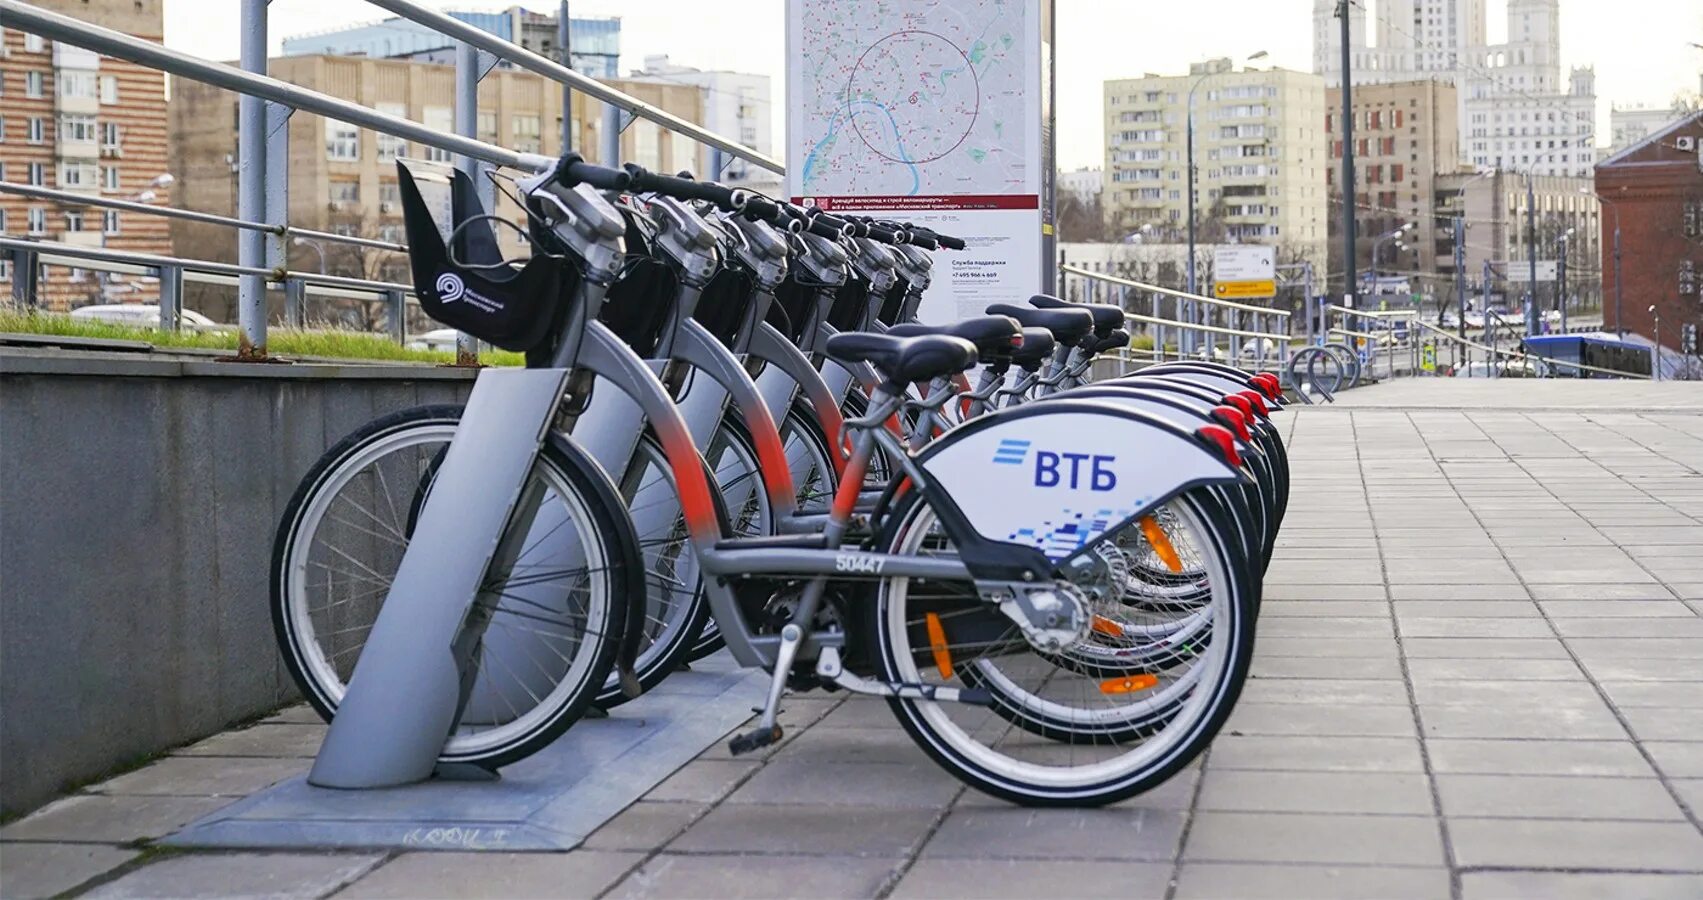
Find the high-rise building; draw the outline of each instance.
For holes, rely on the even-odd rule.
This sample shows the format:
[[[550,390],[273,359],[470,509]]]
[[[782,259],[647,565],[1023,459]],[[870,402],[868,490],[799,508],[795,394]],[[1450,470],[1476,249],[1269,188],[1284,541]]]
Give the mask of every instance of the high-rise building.
[[[1427,80],[1360,86],[1353,91],[1356,184],[1353,192],[1363,235],[1374,236],[1410,224],[1415,227],[1402,239],[1409,249],[1397,255],[1392,241],[1382,259],[1372,259],[1374,240],[1359,241],[1357,266],[1364,271],[1370,263],[1411,276],[1436,276],[1453,271],[1453,252],[1446,218],[1440,220],[1435,201],[1437,173],[1454,171],[1459,156],[1455,87],[1440,80]],[[1326,173],[1334,201],[1341,202],[1340,161],[1343,153],[1339,87],[1328,90],[1326,121],[1332,163]],[[1333,209],[1332,224],[1340,215]]]
[[[163,73],[11,29],[0,29],[0,180],[114,199],[169,201],[171,192],[158,177],[167,173],[167,113]],[[0,192],[0,231],[42,240],[152,253],[170,253],[170,229],[160,217],[48,201]],[[43,308],[60,311],[92,303],[158,302],[157,278],[45,266],[39,275],[37,298]],[[40,0],[38,5],[159,43],[164,29],[161,0],[136,0],[132,3],[92,5],[74,0]],[[10,291],[10,260],[0,260],[0,282]]]
[[[1486,41],[1486,0],[1388,0],[1376,6],[1376,44],[1368,44],[1362,12],[1351,18],[1351,66],[1355,86],[1437,78],[1456,86],[1461,162],[1481,168],[1504,168],[1544,175],[1588,176],[1596,162],[1594,70],[1575,66],[1564,84],[1560,67],[1560,0],[1506,0],[1507,40],[1499,45]],[[1314,0],[1314,69],[1335,87],[1341,80],[1339,24],[1334,0]]]
[[[406,18],[394,17],[380,21],[287,38],[282,46],[284,56],[313,55],[356,55],[383,58],[405,58],[446,63],[453,62],[455,42],[451,38]],[[499,11],[466,11],[444,10],[444,14],[554,60],[559,59],[557,16],[513,6]],[[596,78],[610,79],[618,76],[621,22],[619,18],[575,18],[570,18],[572,69]]]
[[[394,241],[404,240],[396,167],[398,157],[448,164],[451,153],[318,116],[297,112],[289,122],[288,222],[316,230]],[[346,56],[297,56],[270,59],[270,76],[344,99],[354,100],[446,133],[453,131],[454,67],[425,62]],[[236,94],[186,79],[175,83],[172,101],[172,164],[184,207],[227,214],[233,209],[234,181],[228,161],[235,152]],[[562,85],[525,70],[497,69],[480,82],[476,138],[517,151],[552,155],[561,152]],[[303,242],[291,249],[291,268],[409,281],[402,257],[349,245]],[[640,119],[630,124],[621,134],[621,161],[633,161],[653,170],[699,169],[704,159],[700,144]],[[611,86],[693,123],[703,120],[703,92],[695,86],[616,80]],[[594,163],[600,161],[601,104],[576,91],[572,94],[576,144]],[[210,258],[210,246],[235,253],[232,233],[196,223],[177,223],[173,233],[185,254]],[[499,189],[495,214],[524,224],[525,214]],[[526,255],[526,239],[513,229],[498,229],[499,239],[512,242],[512,255]]]
[[[1148,75],[1104,82],[1104,108],[1107,143],[1102,204],[1108,225],[1120,233],[1157,241],[1176,241],[1185,234],[1187,217],[1187,124],[1190,92],[1194,91],[1197,244],[1240,242],[1272,244],[1292,250],[1283,261],[1310,260],[1318,272],[1324,272],[1327,208],[1324,80],[1317,75],[1278,68],[1233,70],[1228,58],[1192,65],[1189,75]]]
[[[644,68],[629,75],[633,80],[697,86],[704,91],[704,125],[707,129],[766,155],[770,155],[772,143],[772,104],[769,76],[728,71],[706,71],[672,63],[667,55],[646,56]],[[738,158],[722,156],[720,173],[704,172],[694,174],[728,183],[779,191],[780,176]]]

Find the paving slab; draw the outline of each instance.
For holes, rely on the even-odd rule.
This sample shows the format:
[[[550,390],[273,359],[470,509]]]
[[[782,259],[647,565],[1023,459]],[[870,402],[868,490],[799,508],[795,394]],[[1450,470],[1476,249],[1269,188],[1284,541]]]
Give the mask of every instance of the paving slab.
[[[84,843],[8,843],[0,843],[0,891],[6,898],[45,898],[59,895],[115,870],[140,855],[135,849]]]
[[[370,854],[282,853],[212,853],[164,857],[132,870],[87,892],[83,897],[111,900],[126,898],[218,898],[237,897],[302,898],[306,900],[323,897],[358,879],[383,861],[382,855]]]
[[[568,853],[504,853],[423,852],[402,854],[374,869],[334,896],[340,900],[415,900],[427,894],[455,898],[593,897],[608,889],[643,862],[648,854],[578,849]]]
[[[1362,900],[1374,897],[1384,900],[1432,900],[1450,895],[1450,878],[1448,870],[1441,868],[1306,865],[1294,864],[1201,863],[1190,861],[1181,866],[1175,896],[1176,900],[1341,900]]]

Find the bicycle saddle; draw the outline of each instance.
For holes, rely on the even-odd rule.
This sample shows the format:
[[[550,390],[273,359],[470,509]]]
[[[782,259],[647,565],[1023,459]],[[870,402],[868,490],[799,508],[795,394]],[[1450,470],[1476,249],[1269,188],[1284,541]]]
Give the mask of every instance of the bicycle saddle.
[[[930,325],[919,323],[907,323],[889,327],[885,334],[901,337],[912,337],[926,335],[943,335],[961,338],[975,344],[983,361],[992,361],[1009,358],[1021,332],[1017,321],[1007,316],[992,315],[972,318],[946,325]]]
[[[1124,311],[1118,306],[1106,304],[1073,303],[1049,295],[1039,294],[1031,297],[1029,301],[1031,306],[1041,309],[1080,309],[1089,311],[1093,317],[1095,334],[1104,338],[1114,329],[1121,327],[1124,322]]]
[[[1088,309],[1080,307],[1064,309],[1042,309],[1004,304],[995,304],[987,307],[986,312],[992,315],[1005,315],[1017,320],[1022,326],[1043,328],[1051,332],[1057,342],[1074,344],[1094,329],[1094,319]]]
[[[1056,345],[1052,332],[1044,328],[1034,327],[1024,327],[1021,332],[1022,343],[1012,355],[1012,361],[1025,369],[1032,371],[1052,356]]]
[[[1130,334],[1125,330],[1121,328],[1112,331],[1104,337],[1097,340],[1091,349],[1095,353],[1099,353],[1128,346],[1130,339]]]
[[[834,335],[827,340],[825,350],[829,357],[841,363],[868,362],[894,382],[911,383],[927,381],[935,377],[959,372],[975,364],[978,355],[975,345],[961,338],[944,335],[902,337],[866,332],[851,332]]]

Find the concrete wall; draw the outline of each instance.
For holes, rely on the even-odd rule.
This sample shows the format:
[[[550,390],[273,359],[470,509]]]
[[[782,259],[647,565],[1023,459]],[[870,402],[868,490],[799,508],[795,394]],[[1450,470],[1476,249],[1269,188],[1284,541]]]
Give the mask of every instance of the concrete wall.
[[[302,474],[329,445],[375,416],[421,403],[456,402],[471,388],[467,372],[432,367],[260,365],[94,353],[0,351],[0,771],[0,809],[9,814],[38,805],[66,787],[152,753],[217,732],[230,723],[268,711],[293,698],[294,688],[275,647],[269,609],[268,573],[275,527]]]

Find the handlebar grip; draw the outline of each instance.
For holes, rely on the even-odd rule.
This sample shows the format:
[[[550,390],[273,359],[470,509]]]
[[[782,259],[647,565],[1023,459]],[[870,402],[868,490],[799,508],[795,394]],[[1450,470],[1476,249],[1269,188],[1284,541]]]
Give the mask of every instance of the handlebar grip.
[[[934,237],[940,246],[952,250],[965,250],[967,245],[963,239],[935,233]]]
[[[742,213],[748,218],[773,223],[778,223],[782,216],[782,209],[780,205],[764,197],[754,194],[743,192],[743,204],[740,208]]]
[[[854,226],[852,222],[826,213],[816,212],[810,215],[808,231],[823,237],[838,238],[846,235],[848,227]]]
[[[569,187],[583,183],[600,190],[623,191],[628,189],[631,179],[629,172],[604,167],[585,162],[578,153],[568,153],[558,159],[553,177],[557,181]]]
[[[937,251],[940,247],[940,243],[934,236],[915,233],[908,234],[908,244],[930,251]]]
[[[900,235],[899,231],[871,222],[862,223],[867,230],[867,236],[879,242],[890,244],[898,244]]]
[[[699,200],[709,202],[728,210],[733,210],[733,190],[717,183],[696,181],[691,179],[652,173],[635,164],[629,163],[624,167],[631,178],[631,190],[657,193],[683,200]]]

